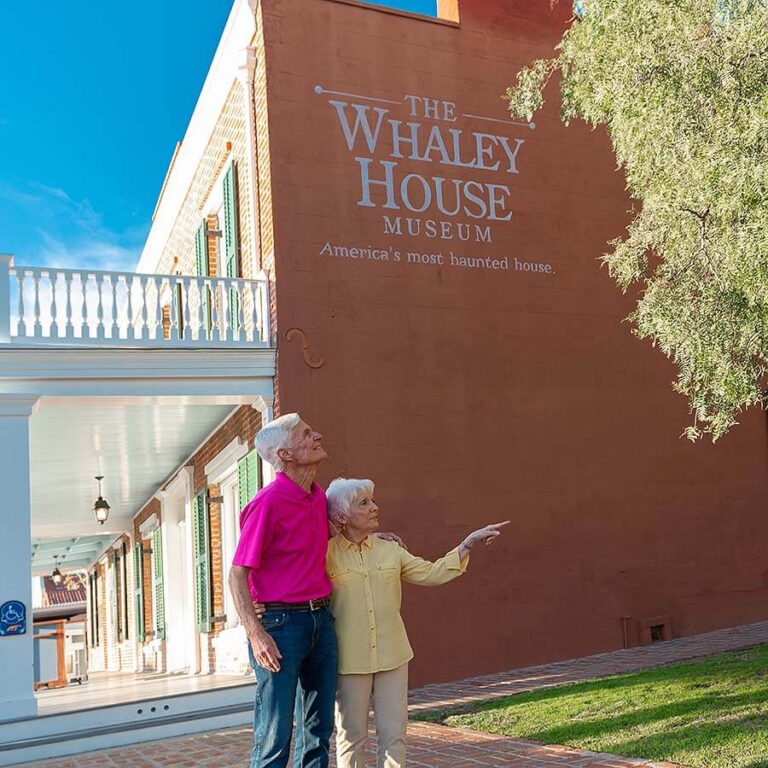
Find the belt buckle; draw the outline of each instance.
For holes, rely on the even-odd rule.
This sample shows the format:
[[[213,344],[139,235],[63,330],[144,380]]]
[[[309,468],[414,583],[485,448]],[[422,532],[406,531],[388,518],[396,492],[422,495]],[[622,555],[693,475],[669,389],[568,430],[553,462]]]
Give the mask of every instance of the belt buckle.
[[[320,610],[323,606],[323,599],[321,598],[319,599],[313,599],[309,600],[309,605],[310,611],[315,611]]]

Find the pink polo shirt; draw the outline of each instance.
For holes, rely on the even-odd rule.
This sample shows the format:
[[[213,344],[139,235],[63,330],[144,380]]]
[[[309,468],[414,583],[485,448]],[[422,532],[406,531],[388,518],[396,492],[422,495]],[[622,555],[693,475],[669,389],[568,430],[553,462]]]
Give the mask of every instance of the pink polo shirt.
[[[297,603],[329,596],[333,588],[326,572],[326,555],[329,536],[325,491],[314,482],[309,493],[282,473],[277,473],[275,480],[264,488],[243,508],[240,518],[241,535],[233,560],[234,565],[250,567],[249,584],[251,596],[257,602],[280,602]]]

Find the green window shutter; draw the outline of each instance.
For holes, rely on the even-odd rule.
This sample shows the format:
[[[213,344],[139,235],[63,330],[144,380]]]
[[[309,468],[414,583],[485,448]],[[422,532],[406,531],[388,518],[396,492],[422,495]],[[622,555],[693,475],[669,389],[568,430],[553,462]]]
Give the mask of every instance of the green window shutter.
[[[111,561],[112,575],[113,573],[112,584],[113,588],[111,597],[112,599],[112,607],[114,623],[113,626],[113,636],[117,642],[122,642],[121,610],[120,601],[121,582],[120,575],[120,556],[117,550],[112,550]]]
[[[226,273],[228,277],[235,278],[240,277],[239,258],[239,237],[237,183],[237,171],[235,163],[232,163],[226,172],[223,183],[224,219],[224,238]]]
[[[204,219],[197,230],[195,243],[197,272],[198,276],[210,276],[210,265],[208,255],[207,233],[206,235],[207,225]],[[211,331],[212,325],[210,288],[205,287],[201,292],[202,309],[203,319],[203,325],[209,338]]]
[[[209,265],[206,232],[206,222],[204,219],[198,228],[196,235],[196,243],[195,241],[196,251],[197,274],[201,276],[205,276],[209,275]]]
[[[241,511],[249,501],[251,497],[248,496],[247,467],[247,456],[242,458],[238,462],[238,485],[239,507]]]
[[[238,488],[240,509],[242,509],[256,494],[262,486],[262,468],[261,459],[258,455],[257,451],[254,449],[238,461]]]
[[[253,498],[262,487],[262,471],[261,458],[255,449],[246,456],[248,471],[248,492],[249,498]]]
[[[134,546],[134,578],[135,610],[135,616],[137,632],[137,638],[139,642],[144,642],[145,637],[144,626],[143,582],[143,561],[142,546],[140,542]]]
[[[211,602],[210,536],[207,493],[204,489],[193,500],[194,573],[195,595],[195,615],[197,632],[210,632],[212,611]]]
[[[152,542],[153,562],[153,594],[155,610],[154,614],[154,626],[155,638],[160,639],[165,638],[165,611],[164,596],[163,573],[162,529],[159,527],[154,530]]]
[[[237,165],[233,162],[228,168],[223,181],[224,221],[224,256],[227,278],[240,278],[239,227],[238,198],[237,191]],[[236,288],[231,288],[229,305],[230,317],[230,324],[233,334],[239,330],[239,300]]]

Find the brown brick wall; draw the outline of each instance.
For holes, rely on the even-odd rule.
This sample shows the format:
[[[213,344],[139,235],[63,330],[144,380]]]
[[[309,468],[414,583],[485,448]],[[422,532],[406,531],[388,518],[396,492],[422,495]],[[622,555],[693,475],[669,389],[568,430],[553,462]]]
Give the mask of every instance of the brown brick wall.
[[[251,254],[254,225],[250,214],[252,189],[248,148],[246,123],[247,109],[244,86],[239,82],[233,81],[228,97],[202,156],[189,189],[178,213],[175,224],[164,246],[156,268],[158,273],[169,274],[177,269],[184,274],[196,274],[195,237],[203,217],[207,216],[206,203],[215,180],[225,164],[232,160],[238,164],[238,186],[239,224],[241,251],[244,255],[243,262],[243,277],[250,279],[252,275],[251,259],[246,257]]]
[[[207,483],[203,468],[234,439],[238,437],[252,449],[254,442],[254,437],[261,427],[261,418],[259,412],[247,404],[239,408],[221,427],[191,458],[189,463],[193,466],[194,472],[193,487],[194,493],[199,493]]]

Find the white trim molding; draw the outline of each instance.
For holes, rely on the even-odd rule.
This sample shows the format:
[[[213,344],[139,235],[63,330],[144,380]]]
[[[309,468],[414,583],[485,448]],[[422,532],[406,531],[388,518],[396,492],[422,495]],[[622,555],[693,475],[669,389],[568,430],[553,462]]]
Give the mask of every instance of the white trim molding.
[[[260,395],[252,399],[251,406],[260,413],[262,428],[268,423],[274,419],[274,396],[269,396]]]
[[[218,484],[233,472],[233,465],[236,465],[237,461],[248,453],[248,447],[242,443],[239,437],[236,437],[209,462],[204,468],[204,472],[207,478],[209,484]]]
[[[146,539],[152,536],[155,530],[160,527],[160,522],[156,513],[154,513],[139,525],[139,532],[142,539]]]

